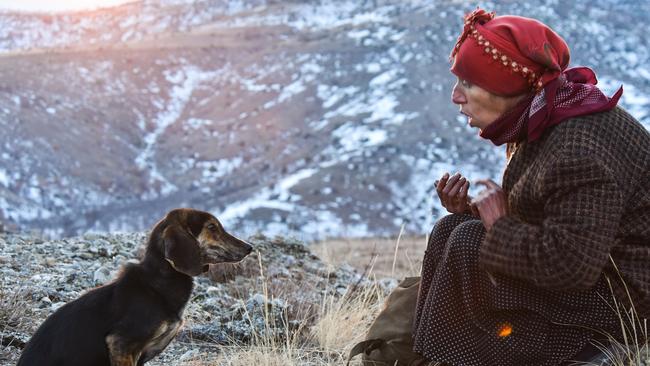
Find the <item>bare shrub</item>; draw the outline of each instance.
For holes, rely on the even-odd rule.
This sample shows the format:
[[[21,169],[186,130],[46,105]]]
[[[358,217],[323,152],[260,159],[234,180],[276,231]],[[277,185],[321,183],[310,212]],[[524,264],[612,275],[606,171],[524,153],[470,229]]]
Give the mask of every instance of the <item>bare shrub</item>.
[[[640,318],[633,304],[632,298],[622,276],[619,271],[617,266],[612,257],[610,255],[610,259],[619,277],[620,282],[624,284],[627,294],[627,299],[631,306],[627,307],[615,297],[610,278],[607,278],[614,306],[614,310],[618,316],[622,335],[622,339],[618,339],[611,335],[605,334],[608,337],[609,345],[596,344],[606,356],[606,364],[614,366],[645,366],[650,365],[650,357],[648,325],[648,319]]]
[[[16,339],[11,335],[12,331],[20,329],[25,321],[29,320],[27,316],[29,307],[23,296],[21,290],[12,289],[3,282],[0,282],[0,344],[4,346],[12,346],[21,347],[24,345],[21,340]]]
[[[312,333],[316,340],[319,347],[325,350],[335,350],[341,352],[346,352],[355,344],[362,340],[368,328],[380,310],[384,297],[383,290],[376,286],[368,286],[337,298],[332,296],[324,296],[319,317],[312,329]]]

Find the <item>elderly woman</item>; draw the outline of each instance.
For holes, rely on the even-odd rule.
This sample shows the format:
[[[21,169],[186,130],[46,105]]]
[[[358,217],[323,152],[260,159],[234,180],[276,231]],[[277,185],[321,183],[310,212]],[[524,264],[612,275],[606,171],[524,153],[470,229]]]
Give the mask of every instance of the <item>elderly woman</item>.
[[[459,174],[445,174],[435,186],[442,204],[451,214],[439,220],[434,227],[425,253],[414,327],[414,350],[430,360],[452,365],[557,365],[589,355],[589,343],[601,334],[619,335],[622,329],[614,305],[633,306],[641,319],[650,316],[650,133],[637,121],[617,105],[622,88],[609,98],[596,87],[595,73],[587,67],[567,69],[570,51],[564,40],[547,26],[535,20],[516,16],[497,16],[479,9],[465,17],[464,29],[453,50],[451,72],[458,77],[451,97],[471,126],[480,129],[480,136],[497,145],[507,144],[508,160],[501,187],[492,181],[481,181],[488,188],[471,201],[467,197],[469,182]]]

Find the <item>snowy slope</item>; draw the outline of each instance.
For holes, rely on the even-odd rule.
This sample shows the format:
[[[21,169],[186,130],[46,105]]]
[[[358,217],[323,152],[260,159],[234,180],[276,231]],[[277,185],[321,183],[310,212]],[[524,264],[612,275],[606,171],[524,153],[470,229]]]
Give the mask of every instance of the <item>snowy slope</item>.
[[[0,126],[5,132],[0,138],[0,219],[12,228],[43,231],[54,236],[96,231],[139,230],[152,226],[153,220],[172,207],[191,206],[215,212],[228,227],[238,227],[241,231],[293,235],[306,240],[331,236],[397,235],[403,225],[407,232],[425,233],[441,213],[433,198],[432,182],[446,171],[461,171],[471,179],[490,177],[498,181],[503,166],[503,151],[479,139],[449,101],[451,84],[447,56],[460,28],[462,14],[472,8],[469,4],[443,1],[267,1],[140,1],[101,11],[53,15],[0,13]],[[648,42],[639,24],[647,21],[650,5],[636,1],[562,2],[548,0],[526,4],[485,4],[498,12],[540,17],[564,35],[572,48],[573,65],[592,65],[609,94],[622,84],[626,85],[622,104],[650,129],[650,79]]]

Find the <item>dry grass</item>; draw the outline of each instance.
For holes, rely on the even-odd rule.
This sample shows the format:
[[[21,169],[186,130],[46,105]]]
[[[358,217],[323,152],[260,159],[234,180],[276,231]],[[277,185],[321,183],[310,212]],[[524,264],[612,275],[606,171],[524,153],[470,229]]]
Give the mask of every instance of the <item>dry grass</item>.
[[[331,352],[347,352],[353,345],[363,340],[364,332],[359,331],[367,329],[379,311],[384,299],[384,295],[380,289],[374,286],[370,286],[358,291],[349,292],[338,298],[332,296],[324,297],[320,315],[316,323],[312,328],[312,334],[317,341],[319,348]]]
[[[0,279],[0,350],[4,347],[19,347],[24,345],[22,341],[11,336],[12,330],[18,330],[22,328],[24,324],[30,321],[28,312],[29,306],[22,296],[23,294],[21,290],[14,291]],[[0,351],[0,361],[3,357]]]
[[[596,345],[607,355],[607,359],[612,366],[643,366],[650,365],[650,346],[647,319],[643,319],[639,317],[634,306],[628,308],[621,303],[614,295],[614,291],[610,279],[607,279],[613,298],[614,309],[612,309],[618,316],[620,325],[622,332],[623,339],[616,339],[608,334],[610,346]],[[625,286],[625,282],[618,268],[618,267],[610,255],[610,259],[619,277],[619,279]],[[627,296],[629,303],[633,303],[632,298],[626,285]]]
[[[353,345],[362,340],[370,324],[380,310],[383,303],[384,297],[378,287],[371,286],[357,291],[352,291],[340,297],[324,296],[314,324],[309,327],[309,332],[297,332],[296,336],[282,342],[258,336],[251,345],[232,346],[224,349],[216,361],[194,361],[184,364],[195,366],[218,365],[241,366],[245,365],[276,366],[320,365],[329,366],[345,364],[348,352]],[[333,268],[346,263],[377,278],[389,277],[398,279],[419,274],[422,256],[426,245],[426,237],[408,237],[397,239],[372,239],[330,240],[314,244],[311,249]],[[621,326],[625,331],[626,337],[625,341],[603,351],[609,356],[606,365],[617,366],[650,366],[649,346],[642,346],[647,339],[647,322],[639,319],[633,309],[627,311],[618,306],[615,310],[620,314]],[[359,365],[361,361],[357,360],[351,364]]]
[[[21,291],[13,291],[8,287],[5,286],[3,282],[0,282],[0,331],[1,331],[7,328],[15,328],[19,326],[24,319],[28,308],[26,302],[21,295]]]
[[[427,238],[423,236],[413,237],[408,236],[399,238],[376,238],[354,239],[335,239],[319,242],[311,245],[311,250],[326,263],[334,267],[347,263],[353,267],[363,271],[367,268],[371,269],[371,273],[378,278],[384,278],[388,277],[397,279],[419,275],[422,261],[427,242]]]
[[[310,326],[308,332],[295,332],[294,336],[283,340],[279,340],[258,335],[250,345],[240,345],[223,348],[218,359],[212,362],[196,360],[186,364],[196,366],[214,365],[245,366],[253,365],[260,366],[293,366],[316,365],[331,366],[344,364],[349,350],[353,345],[362,340],[366,330],[378,312],[383,301],[383,297],[380,290],[376,287],[371,286],[336,298],[329,296],[324,297],[320,316],[314,325]]]
[[[220,348],[220,353],[216,359],[209,360],[201,356],[186,361],[181,365],[194,366],[221,365],[236,366],[295,366],[314,365],[331,366],[344,364],[351,347],[363,339],[367,329],[383,304],[383,291],[376,285],[360,287],[351,286],[343,295],[333,296],[326,291],[316,309],[316,317],[311,316],[299,319],[293,317],[298,314],[286,314],[286,318],[280,326],[284,326],[286,331],[290,336],[282,339],[266,336],[274,333],[268,329],[279,326],[273,323],[270,316],[266,316],[266,329],[254,334],[250,344],[234,345]],[[259,274],[264,280],[262,291],[264,296],[272,300],[273,296],[260,259]],[[289,329],[290,320],[299,320],[301,325],[298,329]],[[297,285],[286,283],[289,288],[294,289]]]
[[[266,337],[261,334],[255,335],[252,344],[223,347],[217,359],[209,361],[199,358],[183,363],[189,366],[223,365],[234,366],[254,365],[265,366],[291,366],[314,365],[331,366],[345,364],[350,348],[363,339],[368,328],[382,307],[385,295],[378,285],[350,289],[341,296],[324,295],[314,317],[299,319],[306,328],[292,332],[293,336],[283,340]],[[419,274],[422,256],[426,245],[426,237],[402,237],[398,239],[374,239],[330,240],[311,245],[311,250],[333,269],[346,263],[366,273],[369,278],[400,278]],[[288,293],[274,288],[272,283],[266,281],[262,292],[272,300],[274,293]],[[292,291],[296,288],[296,284],[284,283]],[[264,278],[264,271],[260,263],[259,274]],[[360,360],[356,360],[351,364],[358,365]],[[275,325],[267,323],[268,328]],[[273,332],[262,332],[268,334]]]

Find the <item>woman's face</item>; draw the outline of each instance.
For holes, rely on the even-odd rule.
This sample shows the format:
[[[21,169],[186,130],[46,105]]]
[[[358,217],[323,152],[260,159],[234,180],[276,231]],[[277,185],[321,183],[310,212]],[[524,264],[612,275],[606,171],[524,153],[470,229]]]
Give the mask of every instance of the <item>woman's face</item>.
[[[485,128],[506,112],[517,104],[521,97],[503,97],[495,95],[480,87],[462,79],[458,78],[452,92],[452,102],[458,105],[460,112],[468,117],[468,122],[471,127],[475,127],[481,130]]]

